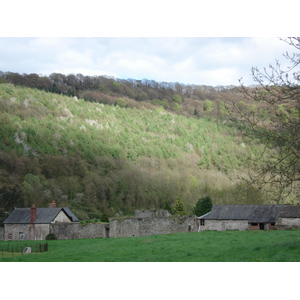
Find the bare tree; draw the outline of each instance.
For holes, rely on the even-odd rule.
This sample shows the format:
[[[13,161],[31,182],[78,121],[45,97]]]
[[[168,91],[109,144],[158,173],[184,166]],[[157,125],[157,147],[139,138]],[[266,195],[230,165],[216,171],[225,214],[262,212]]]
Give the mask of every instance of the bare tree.
[[[234,106],[239,115],[239,119],[243,124],[243,133],[248,136],[259,139],[265,146],[265,151],[261,154],[267,163],[257,168],[255,173],[250,174],[250,181],[257,186],[261,187],[267,184],[271,190],[276,191],[278,201],[288,195],[299,196],[300,176],[300,74],[299,70],[300,58],[300,37],[281,39],[298,51],[290,55],[287,51],[284,55],[289,65],[285,71],[277,59],[275,65],[271,65],[261,71],[255,67],[252,68],[252,73],[253,79],[257,84],[255,88],[246,87],[240,79],[241,89],[245,97],[248,102],[253,101],[257,103],[257,107],[261,108],[260,112],[256,109],[246,113],[240,110],[236,104]],[[270,150],[274,151],[272,156],[266,157]],[[262,118],[262,109],[265,116],[269,116],[269,118]]]

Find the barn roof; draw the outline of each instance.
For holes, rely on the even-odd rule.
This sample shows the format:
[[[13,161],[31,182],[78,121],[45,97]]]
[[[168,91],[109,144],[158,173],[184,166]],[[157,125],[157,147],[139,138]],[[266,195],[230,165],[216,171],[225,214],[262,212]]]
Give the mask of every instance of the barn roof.
[[[68,217],[69,217],[71,221],[76,222],[80,221],[79,220],[72,212],[69,208],[65,207],[59,207],[55,208],[37,208],[36,211],[36,220],[32,223],[39,224],[48,224],[52,222],[54,220],[61,210],[63,210]],[[31,223],[30,220],[30,212],[31,208],[16,208],[3,223],[6,224],[26,224]]]
[[[284,205],[280,205],[275,205],[214,205],[210,213],[199,217],[198,219],[217,220],[248,220],[248,222],[262,222],[260,223],[269,222],[276,222],[279,216],[282,217],[300,217],[300,206]]]
[[[280,212],[280,217],[289,218],[300,218],[300,205],[284,205],[284,206]]]

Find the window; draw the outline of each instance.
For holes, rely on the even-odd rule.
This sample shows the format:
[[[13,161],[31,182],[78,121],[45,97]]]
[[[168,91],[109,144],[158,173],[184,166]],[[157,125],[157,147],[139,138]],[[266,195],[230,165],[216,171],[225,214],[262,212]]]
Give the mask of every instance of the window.
[[[205,226],[205,220],[204,219],[200,219],[200,226]]]
[[[24,235],[23,237],[23,232],[19,232],[19,239],[23,239]]]
[[[257,226],[259,224],[255,223],[251,223],[251,226]]]

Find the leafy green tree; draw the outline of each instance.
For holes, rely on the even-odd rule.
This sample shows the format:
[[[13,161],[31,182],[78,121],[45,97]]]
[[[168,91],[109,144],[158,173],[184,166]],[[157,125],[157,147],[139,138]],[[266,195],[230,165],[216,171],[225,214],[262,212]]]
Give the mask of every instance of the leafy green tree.
[[[173,214],[173,211],[169,202],[167,201],[165,201],[164,208],[164,209],[168,211],[172,214]]]
[[[175,204],[174,211],[174,215],[184,215],[186,214],[183,203],[180,199],[177,199]]]
[[[0,207],[4,209],[5,211],[10,212],[15,208],[13,207],[24,207],[24,199],[22,193],[21,187],[18,185],[11,186],[9,185],[4,185],[0,190]]]
[[[245,87],[240,79],[243,94],[247,100],[253,102],[264,109],[263,116],[254,112],[249,116],[244,114],[239,107],[235,105],[236,110],[239,114],[240,119],[244,126],[243,134],[253,139],[257,139],[265,145],[265,150],[261,152],[261,157],[265,157],[266,150],[270,149],[278,151],[268,159],[263,165],[259,165],[254,174],[249,174],[251,183],[258,187],[267,186],[277,194],[277,200],[280,201],[283,196],[288,196],[292,191],[298,194],[296,198],[299,202],[300,162],[300,140],[299,136],[300,120],[300,74],[299,70],[300,60],[300,36],[283,40],[289,45],[295,48],[298,52],[293,54],[285,54],[289,67],[283,69],[278,60],[275,65],[270,65],[262,71],[257,68],[252,68],[252,72],[253,80],[257,83],[257,87],[253,89]],[[268,115],[271,116],[271,122],[263,117]],[[250,164],[255,166],[255,161]]]
[[[200,216],[205,214],[211,211],[213,205],[212,200],[210,196],[207,196],[200,198],[196,204],[194,208],[193,212],[196,216]]]
[[[33,203],[37,206],[43,207],[48,201],[49,199],[50,194],[44,193],[45,189],[47,186],[47,181],[42,179],[44,178],[41,175],[41,179],[39,176],[31,174],[27,174],[24,176],[24,180],[21,186],[22,190],[22,194],[24,198],[24,201],[25,207],[30,207]]]
[[[182,105],[182,99],[180,95],[176,94],[174,96],[173,94],[172,100],[180,105],[181,103]]]
[[[210,100],[206,99],[204,102],[204,110],[208,112],[213,110],[214,108],[214,103]]]
[[[104,212],[101,216],[100,221],[103,222],[107,222],[108,224],[109,220],[109,218],[108,217]]]

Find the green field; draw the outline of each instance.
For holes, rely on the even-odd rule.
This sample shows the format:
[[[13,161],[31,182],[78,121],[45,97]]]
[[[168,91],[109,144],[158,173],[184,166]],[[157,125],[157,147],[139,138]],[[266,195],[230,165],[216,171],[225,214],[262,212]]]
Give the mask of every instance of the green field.
[[[277,230],[275,231],[226,231],[222,232],[214,231],[209,231],[197,233],[183,233],[142,237],[107,239],[90,239],[68,240],[60,240],[48,241],[49,245],[49,251],[42,253],[35,253],[2,258],[0,252],[0,261],[10,261],[19,262],[23,261],[32,262],[300,262],[300,230]],[[8,242],[0,241],[0,248],[4,244]],[[18,242],[9,242],[12,244]]]

